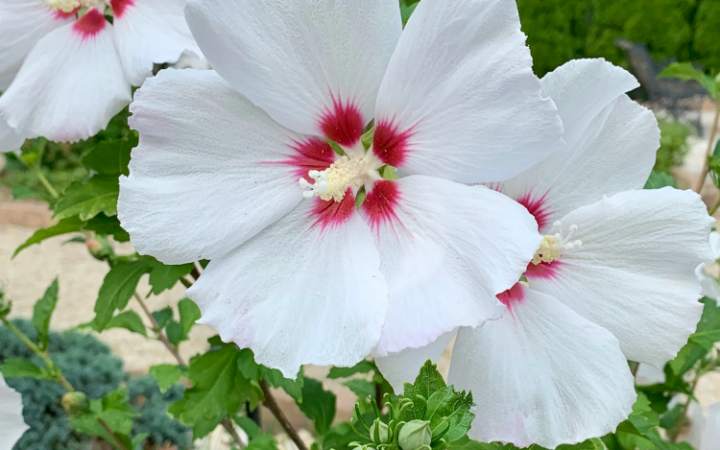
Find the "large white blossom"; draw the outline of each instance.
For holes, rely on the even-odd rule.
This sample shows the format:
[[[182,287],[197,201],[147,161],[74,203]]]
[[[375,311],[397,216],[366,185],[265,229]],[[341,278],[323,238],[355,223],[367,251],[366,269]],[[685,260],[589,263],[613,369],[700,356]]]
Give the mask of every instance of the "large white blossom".
[[[638,84],[629,73],[602,60],[576,60],[562,66],[542,79],[543,87],[556,103],[564,124],[566,145],[529,171],[494,187],[525,205],[536,218],[544,241],[525,273],[527,281],[498,296],[507,308],[504,317],[477,329],[461,328],[453,350],[449,379],[458,389],[471,389],[476,404],[476,417],[469,435],[477,440],[510,442],[523,448],[533,443],[550,448],[608,434],[629,414],[636,397],[627,359],[660,367],[673,358],[695,329],[701,315],[700,286],[694,272],[699,263],[713,259],[707,238],[713,221],[697,193],[673,189],[641,190],[652,169],[660,135],[654,115],[624,95]],[[440,341],[432,346],[380,359],[377,364],[395,386],[414,377],[422,360],[437,358],[445,345]],[[452,334],[443,337],[446,345]]]
[[[140,145],[133,151],[129,177],[120,180],[119,217],[137,250],[172,265],[210,258],[209,266],[187,294],[202,308],[202,322],[215,328],[223,339],[254,350],[258,361],[293,377],[303,363],[352,365],[374,350],[378,355],[424,345],[459,326],[474,327],[502,315],[504,307],[495,296],[515,283],[540,243],[534,219],[518,204],[487,187],[462,184],[511,178],[539,161],[562,142],[561,124],[553,102],[542,93],[520,25],[515,2],[486,0],[422,0],[403,32],[397,0],[329,1],[190,0],[185,14],[194,36],[215,71],[167,70],[145,83],[131,106],[131,126],[140,132]],[[373,118],[375,126],[372,148],[366,152],[360,137]],[[379,170],[389,164],[408,176],[395,180],[382,179]],[[357,211],[356,195],[363,186],[367,196]],[[338,143],[345,155],[337,155],[325,139]]]
[[[6,91],[0,99],[0,116],[22,138],[46,137],[51,140],[72,142],[90,137],[105,127],[111,118],[131,101],[131,85],[139,86],[147,76],[151,75],[154,63],[175,62],[186,50],[200,55],[183,17],[184,0],[107,0],[44,0],[0,0],[0,91]],[[114,17],[112,25],[105,17],[106,10]],[[81,17],[76,17],[82,8],[90,8]],[[3,146],[0,150],[14,150]]]
[[[2,375],[0,373],[0,450],[11,450],[29,427],[25,423],[23,418],[22,409],[23,408],[21,395],[7,385]]]

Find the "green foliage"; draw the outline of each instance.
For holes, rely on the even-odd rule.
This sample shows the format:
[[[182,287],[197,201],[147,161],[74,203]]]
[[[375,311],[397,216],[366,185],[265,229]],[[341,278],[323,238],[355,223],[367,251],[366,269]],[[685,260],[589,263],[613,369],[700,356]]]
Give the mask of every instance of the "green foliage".
[[[160,364],[150,368],[150,374],[156,381],[161,393],[165,393],[169,388],[178,383],[184,374],[183,368],[170,364]]]
[[[652,171],[643,189],[659,189],[664,187],[668,187],[678,188],[675,180],[671,175],[662,172]]]
[[[40,348],[43,349],[47,348],[49,337],[49,327],[52,314],[57,304],[58,298],[58,280],[56,278],[47,289],[41,299],[37,301],[34,307],[34,311],[32,320],[35,328],[38,334],[38,339]]]
[[[665,68],[658,76],[660,78],[675,78],[686,81],[692,80],[697,82],[705,88],[712,98],[717,98],[718,92],[718,84],[714,78],[706,74],[701,70],[696,68],[690,63],[685,62],[680,64],[676,62]]]
[[[147,337],[147,330],[139,315],[133,311],[126,311],[112,317],[105,327],[105,329],[122,328],[132,332],[140,334]]]
[[[317,380],[305,377],[302,389],[302,402],[297,403],[303,413],[309,418],[314,421],[316,431],[321,434],[325,433],[331,426],[335,416],[336,408],[336,396],[331,392],[324,390],[321,382]]]
[[[672,175],[672,169],[683,164],[684,158],[689,150],[688,138],[692,133],[692,129],[687,125],[676,122],[662,121],[659,122],[661,133],[660,147],[656,154],[656,161],[653,170],[668,175]]]
[[[118,177],[111,175],[95,175],[86,180],[77,181],[68,186],[63,193],[54,210],[54,218],[60,219],[78,216],[80,220],[87,221],[102,212],[109,216],[117,215],[117,203],[119,192]]]

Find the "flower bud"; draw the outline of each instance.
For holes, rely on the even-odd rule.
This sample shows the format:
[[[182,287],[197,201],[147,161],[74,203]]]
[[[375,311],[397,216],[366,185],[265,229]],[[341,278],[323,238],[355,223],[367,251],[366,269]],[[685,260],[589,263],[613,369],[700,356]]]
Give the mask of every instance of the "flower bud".
[[[375,444],[384,444],[388,443],[389,439],[389,434],[388,425],[376,418],[369,430],[371,438]]]
[[[85,412],[89,409],[90,403],[88,397],[82,392],[75,391],[73,392],[68,392],[62,397],[61,404],[64,410],[71,416],[75,416],[80,415]]]
[[[416,420],[412,420],[403,426],[399,432],[398,443],[402,450],[416,450],[424,446],[430,446],[432,439],[432,433],[429,425],[430,421]]]
[[[102,245],[99,242],[94,239],[87,239],[85,242],[86,246],[90,252],[96,252],[103,249]]]

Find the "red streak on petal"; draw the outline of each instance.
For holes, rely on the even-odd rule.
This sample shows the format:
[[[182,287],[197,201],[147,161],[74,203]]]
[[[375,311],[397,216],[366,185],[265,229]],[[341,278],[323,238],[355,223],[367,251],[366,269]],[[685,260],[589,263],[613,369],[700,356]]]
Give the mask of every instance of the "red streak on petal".
[[[392,225],[393,221],[400,222],[395,212],[395,208],[401,197],[401,195],[396,182],[388,180],[381,180],[375,182],[372,187],[368,192],[362,207],[363,212],[372,229],[377,233],[382,225]]]
[[[69,19],[74,17],[81,8],[80,6],[72,11],[67,13],[60,10],[53,11],[54,19],[59,20],[64,20]]]
[[[333,105],[333,111],[327,110],[322,116],[319,124],[324,136],[343,146],[350,147],[357,143],[361,139],[366,123],[358,107],[351,101],[345,103],[331,94]]]
[[[328,228],[336,228],[345,223],[349,220],[351,215],[355,209],[355,199],[352,190],[348,189],[345,196],[342,201],[325,201],[319,198],[314,199],[315,204],[310,214],[315,220],[312,226],[320,226],[323,232]]]
[[[95,37],[99,33],[107,26],[107,22],[103,14],[97,9],[91,9],[73,24],[73,31],[81,36],[83,40]]]
[[[295,151],[295,154],[289,156],[288,160],[277,162],[261,162],[261,164],[277,164],[290,166],[295,168],[294,173],[299,178],[305,178],[309,183],[314,183],[307,173],[311,170],[315,170],[322,171],[328,168],[335,160],[336,156],[329,144],[320,138],[314,137],[309,137],[302,141],[294,141],[289,147]]]
[[[376,126],[373,143],[373,151],[378,158],[386,164],[399,168],[405,161],[407,154],[410,149],[409,140],[413,135],[412,129],[400,132],[397,125],[389,120],[381,120]]]
[[[557,277],[563,264],[560,260],[556,260],[549,263],[542,262],[536,265],[531,262],[526,269],[525,275],[528,280],[533,279],[540,279],[549,280]]]
[[[114,17],[117,19],[122,17],[128,7],[132,6],[135,4],[133,0],[111,0],[110,2],[113,10]]]
[[[535,218],[538,224],[538,229],[543,230],[549,223],[549,218],[553,211],[550,210],[544,203],[547,196],[547,192],[538,198],[533,196],[532,192],[528,192],[516,200],[524,206]]]
[[[516,283],[515,285],[508,290],[497,295],[498,300],[505,305],[508,309],[512,309],[513,305],[520,303],[524,300],[524,288],[520,283]]]

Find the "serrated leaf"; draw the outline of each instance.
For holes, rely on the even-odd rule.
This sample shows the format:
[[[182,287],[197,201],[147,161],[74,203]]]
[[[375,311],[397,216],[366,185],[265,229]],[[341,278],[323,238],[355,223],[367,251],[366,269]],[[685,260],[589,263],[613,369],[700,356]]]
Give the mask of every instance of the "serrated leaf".
[[[113,317],[104,328],[105,330],[115,328],[122,328],[132,332],[140,334],[147,337],[147,330],[139,315],[133,311],[126,311]]]
[[[238,366],[238,360],[240,352],[234,345],[218,343],[216,339],[210,339],[211,345],[219,344],[219,348],[211,350],[192,359],[189,366],[188,378],[194,385],[185,391],[183,399],[171,406],[169,410],[176,418],[193,427],[194,439],[200,438],[211,432],[224,417],[231,416],[236,413],[242,403],[250,399],[250,392],[253,388],[249,380],[243,376]]]
[[[75,182],[68,186],[56,206],[53,218],[60,219],[77,216],[83,221],[87,221],[102,212],[109,216],[117,215],[117,203],[119,192],[119,185],[117,176],[111,175],[96,175],[87,180]]]
[[[161,392],[164,393],[175,384],[179,382],[183,375],[183,370],[178,366],[170,364],[162,364],[150,367],[149,372],[154,377],[157,382]]]
[[[187,337],[183,335],[182,327],[179,322],[172,320],[167,324],[165,330],[168,339],[176,348],[182,341],[187,339]]]
[[[422,367],[418,376],[413,384],[405,383],[404,386],[404,397],[414,400],[417,395],[419,395],[427,399],[434,393],[445,388],[446,384],[444,381],[435,364],[434,365],[429,359]]]
[[[0,370],[5,378],[23,378],[48,379],[47,372],[30,361],[30,360],[18,358],[7,358],[0,367]]]
[[[158,324],[160,330],[164,329],[173,318],[173,311],[170,307],[166,307],[162,309],[154,312],[152,312],[152,316]]]
[[[720,341],[720,330],[709,330],[711,331],[697,332],[690,336],[689,341],[691,343],[701,347],[708,351],[712,350],[715,343]]]
[[[470,428],[475,415],[469,411],[473,405],[472,395],[464,392],[456,392],[452,386],[448,386],[435,392],[428,398],[424,420],[429,420],[434,439],[441,433],[443,438],[449,441],[457,440],[464,436]]]
[[[190,331],[195,324],[201,317],[201,313],[199,307],[193,301],[188,298],[183,298],[178,304],[178,308],[181,328],[184,336],[187,337]]]
[[[316,430],[319,434],[323,434],[330,429],[335,416],[336,408],[336,396],[331,392],[324,390],[321,382],[311,378],[305,378],[302,390],[302,403],[295,402],[304,414],[309,418],[314,421]]]
[[[71,218],[64,219],[52,226],[35,231],[31,237],[29,238],[14,251],[13,258],[23,250],[31,246],[39,243],[49,238],[73,232],[81,231],[84,224],[84,222],[77,217],[69,217]]]
[[[58,279],[56,278],[46,290],[42,298],[35,303],[32,321],[38,335],[38,339],[41,349],[46,349],[49,341],[49,327],[50,321],[58,300]]]
[[[295,380],[285,378],[279,370],[275,369],[271,369],[261,365],[262,375],[270,386],[282,389],[297,402],[302,402],[303,398],[304,376],[303,369],[301,368]]]
[[[152,294],[157,295],[165,290],[170,289],[178,282],[180,278],[188,274],[193,270],[193,263],[173,266],[163,264],[153,258],[150,259],[151,269],[149,283],[152,287]]]
[[[356,365],[349,368],[339,367],[332,367],[327,375],[327,379],[348,378],[356,374],[363,374],[378,370],[377,369],[373,361],[363,360],[356,364]]]
[[[346,381],[342,384],[349,388],[359,399],[363,399],[375,395],[375,385],[371,382],[367,380],[357,378]]]
[[[150,271],[151,267],[147,259],[141,258],[135,261],[118,263],[114,265],[105,277],[99,291],[94,310],[96,314],[94,321],[94,325],[98,331],[104,330],[111,319],[115,310],[120,310],[124,309],[135,292],[139,281],[142,276]]]
[[[94,436],[98,436],[109,442],[114,442],[105,429],[100,425],[99,420],[102,420],[114,433],[116,438],[120,439],[123,445],[133,445],[128,437],[132,429],[133,419],[139,415],[131,406],[128,402],[127,389],[119,389],[108,394],[101,399],[95,400],[91,400],[90,410],[81,416],[71,418],[70,423],[77,430],[83,433]]]
[[[82,160],[83,165],[95,171],[99,174],[108,175],[129,175],[128,167],[131,151],[133,147],[137,146],[137,139],[133,134],[127,139],[104,141],[96,145]]]
[[[108,236],[112,235],[117,242],[129,242],[129,235],[121,226],[117,216],[108,216],[104,214],[98,214],[83,225],[82,230],[87,231],[91,231],[104,236]]]

